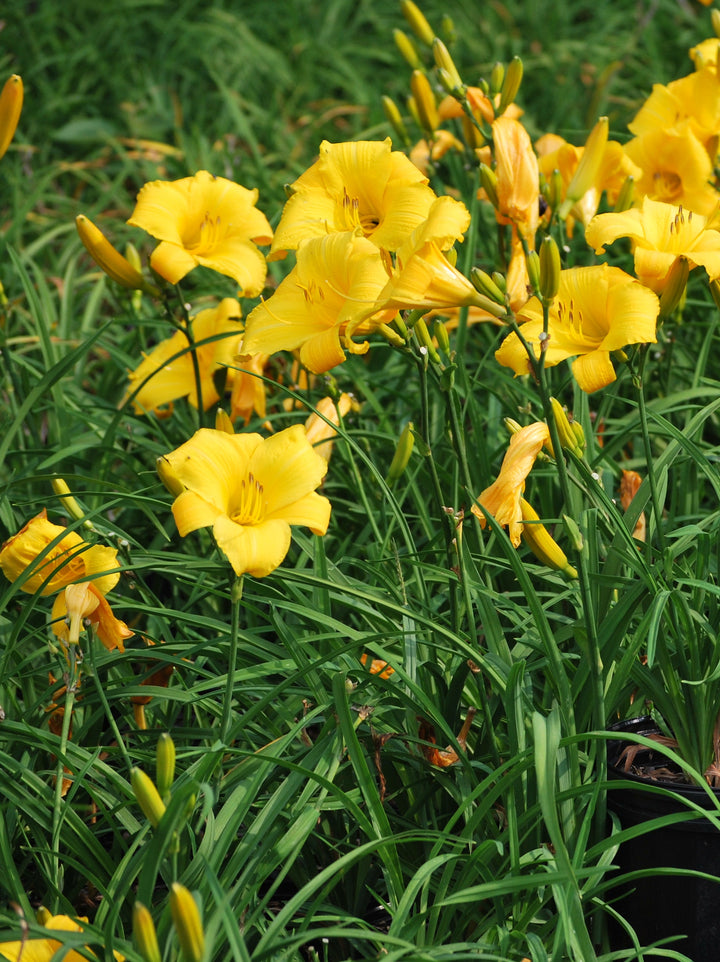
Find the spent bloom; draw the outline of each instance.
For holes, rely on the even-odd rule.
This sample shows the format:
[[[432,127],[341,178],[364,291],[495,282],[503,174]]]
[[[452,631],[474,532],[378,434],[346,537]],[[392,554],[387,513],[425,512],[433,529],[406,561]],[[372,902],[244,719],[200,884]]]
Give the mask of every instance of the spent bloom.
[[[0,94],[0,159],[4,156],[14,136],[22,109],[24,88],[20,75],[13,75],[6,81]]]
[[[704,266],[710,279],[720,276],[720,232],[707,227],[708,219],[700,214],[644,197],[641,206],[623,212],[599,214],[593,219],[586,230],[586,241],[599,253],[603,252],[606,245],[621,237],[629,237],[633,244],[635,271],[640,281],[658,294],[662,291],[673,263],[678,256],[686,257],[691,266]]]
[[[491,515],[499,525],[508,525],[508,534],[514,547],[520,545],[523,529],[522,497],[526,480],[542,447],[548,443],[550,435],[547,425],[542,422],[537,422],[520,429],[511,436],[509,446],[502,463],[497,479],[478,496],[477,503],[472,505],[472,511],[479,519],[482,527],[486,526],[486,514]]]
[[[659,301],[654,293],[618,268],[604,265],[574,268],[561,271],[559,291],[550,309],[547,335],[543,339],[543,310],[538,298],[532,298],[518,313],[521,333],[537,359],[544,351],[544,364],[549,367],[569,358],[575,358],[572,364],[573,375],[584,392],[591,393],[613,382],[616,376],[609,354],[631,344],[655,342]],[[495,355],[499,363],[514,370],[516,375],[531,373],[532,368],[526,349],[514,331],[506,337]]]
[[[245,297],[257,296],[264,286],[266,271],[265,258],[255,245],[271,243],[272,230],[264,214],[255,207],[259,191],[248,189],[222,177],[215,177],[207,171],[199,171],[193,176],[174,181],[154,181],[146,184],[139,192],[135,209],[128,223],[143,229],[161,242],[151,255],[151,267],[163,278],[173,284],[177,283],[199,264],[235,279]]]
[[[217,545],[226,556],[238,577],[246,572],[257,577],[265,577],[282,563],[291,544],[291,525],[305,525],[315,534],[325,534],[330,518],[330,501],[315,492],[327,470],[327,461],[313,450],[302,425],[296,424],[265,440],[259,434],[233,434],[211,429],[200,429],[182,446],[158,460],[158,472],[164,484],[176,497],[171,509],[181,537],[203,527],[211,527]]]

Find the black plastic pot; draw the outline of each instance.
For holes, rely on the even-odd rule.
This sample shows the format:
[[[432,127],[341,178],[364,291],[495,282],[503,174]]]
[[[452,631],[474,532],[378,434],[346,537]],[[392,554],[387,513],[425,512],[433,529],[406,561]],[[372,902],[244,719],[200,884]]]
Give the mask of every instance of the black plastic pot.
[[[618,884],[608,898],[634,928],[642,946],[673,935],[678,938],[667,945],[683,953],[696,962],[717,962],[720,957],[720,830],[707,819],[697,817],[652,830],[621,844],[615,859],[622,873],[651,869],[689,869],[718,877],[715,881],[691,875],[653,873],[643,878]],[[660,786],[680,797],[649,792],[640,788],[609,788],[608,809],[617,815],[624,830],[667,814],[690,811],[680,799],[685,798],[706,809],[712,809],[712,802],[701,788],[660,779],[643,777],[625,771],[619,755],[632,743],[622,740],[610,740],[608,744],[609,780],[617,779]],[[650,718],[637,718],[614,725],[613,730],[650,736],[660,731]],[[667,768],[668,762],[659,751],[641,749],[635,760],[635,766],[644,765]],[[613,949],[629,948],[631,943],[627,933],[616,923],[610,922],[610,938]]]

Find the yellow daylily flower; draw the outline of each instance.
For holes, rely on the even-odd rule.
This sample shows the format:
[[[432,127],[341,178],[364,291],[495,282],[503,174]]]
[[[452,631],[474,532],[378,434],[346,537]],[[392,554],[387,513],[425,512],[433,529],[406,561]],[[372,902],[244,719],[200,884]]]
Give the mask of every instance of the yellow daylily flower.
[[[694,63],[696,70],[709,69],[716,72],[717,68],[718,55],[720,48],[720,39],[717,37],[712,37],[700,42],[689,50],[689,55]]]
[[[26,939],[0,943],[0,955],[11,962],[49,962],[63,945],[59,940],[51,938],[40,938],[33,936]],[[82,917],[77,920],[66,915],[52,916],[44,910],[48,914],[44,924],[45,928],[52,931],[83,932],[83,927],[82,923],[87,924],[88,918]],[[86,962],[85,956],[75,949],[71,949],[62,955],[64,962]],[[116,962],[124,962],[124,956],[114,952]]]
[[[353,335],[365,336],[393,318],[396,311],[376,307],[376,301],[388,278],[381,253],[369,239],[349,231],[312,238],[302,243],[297,253],[297,264],[269,299],[256,307],[248,316],[241,351],[245,353],[288,351],[299,349],[301,362],[313,373],[322,373],[345,360],[341,337],[347,349],[354,353],[364,353],[368,348],[367,341],[360,344],[352,342]]]
[[[636,196],[646,196],[708,216],[718,204],[720,193],[709,185],[713,177],[713,164],[704,146],[693,132],[687,120],[675,127],[668,129],[659,128],[635,137],[625,145],[626,153],[642,172],[635,185]]]
[[[230,408],[230,415],[231,423],[240,418],[247,426],[253,413],[264,419],[266,415],[266,383],[260,375],[264,375],[270,356],[266,353],[258,353],[250,355],[236,355],[233,361],[233,367],[228,370],[228,378],[232,384]]]
[[[337,401],[330,397],[325,397],[318,402],[315,409],[305,422],[305,430],[306,436],[316,452],[322,456],[326,462],[329,462],[340,421],[352,410],[359,410],[359,403],[349,393],[342,393]]]
[[[24,92],[22,78],[18,75],[13,75],[6,81],[0,94],[0,159],[4,156],[14,136],[22,109]]]
[[[593,219],[586,229],[586,240],[598,253],[602,253],[607,245],[620,237],[629,237],[633,245],[636,275],[642,283],[657,293],[663,290],[671,267],[678,256],[684,256],[691,266],[704,266],[711,281],[720,275],[720,231],[707,228],[708,218],[676,206],[653,200],[645,196],[641,208],[633,208],[624,212],[599,214]]]
[[[392,150],[391,139],[383,141],[364,141],[333,144],[325,141],[320,145],[319,159],[291,185],[292,195],[286,203],[270,252],[269,260],[284,256],[287,251],[297,249],[302,241],[330,233],[360,230],[375,246],[391,251],[396,250],[415,227],[424,220],[436,196],[426,178],[402,152]]]
[[[30,574],[21,585],[23,591],[34,594],[50,595],[74,583],[91,579],[98,592],[104,595],[116,585],[120,577],[116,549],[99,545],[89,545],[75,532],[47,521],[47,513],[45,509],[33,518],[15,535],[5,542],[0,550],[0,568],[11,583],[29,570]],[[48,548],[57,539],[57,543]]]
[[[549,367],[574,356],[572,371],[581,389],[588,394],[608,385],[617,378],[609,354],[630,344],[655,342],[659,300],[654,293],[618,268],[604,265],[573,268],[561,272],[559,292],[550,309],[548,335],[544,348],[544,364]],[[536,356],[540,357],[543,328],[543,311],[537,298],[533,298],[517,313],[522,335]],[[512,369],[516,375],[531,373],[532,369],[527,352],[514,331],[506,337],[495,355],[499,363]]]
[[[720,83],[714,69],[704,68],[665,85],[655,84],[650,95],[632,121],[627,127],[638,138],[655,131],[680,130],[686,125],[709,152],[712,161],[717,153],[717,136],[720,129]]]
[[[121,404],[131,400],[137,414],[155,410],[185,396],[193,407],[198,407],[197,387],[194,367],[187,337],[182,331],[176,331],[171,337],[159,343],[129,375],[129,383]],[[199,367],[203,409],[207,410],[220,400],[214,377],[218,372],[232,364],[239,348],[242,332],[239,322],[242,316],[239,303],[234,298],[225,298],[215,307],[200,312],[192,321],[192,334],[196,343],[218,335],[225,336],[195,348]]]
[[[542,447],[550,440],[548,426],[542,422],[537,422],[520,429],[512,435],[496,481],[483,491],[472,506],[472,511],[478,518],[482,527],[486,525],[486,514],[491,515],[499,525],[508,525],[508,534],[514,547],[520,544],[523,528],[522,498],[526,480]]]
[[[115,617],[109,603],[93,582],[84,582],[80,584],[68,585],[55,599],[52,611],[53,633],[66,644],[77,644],[86,619],[94,627],[98,637],[107,650],[111,651],[117,649],[124,651],[124,640],[134,634],[124,622]]]
[[[426,139],[419,140],[411,150],[409,156],[412,162],[424,176],[428,175],[429,169],[445,156],[451,150],[461,152],[465,149],[463,143],[448,130],[438,129],[429,143]]]
[[[186,443],[158,461],[158,473],[168,489],[177,496],[171,508],[181,537],[203,527],[212,527],[215,540],[238,576],[246,572],[256,577],[265,577],[283,562],[291,543],[291,525],[305,525],[315,534],[324,534],[328,526],[331,508],[329,501],[315,492],[327,472],[327,461],[313,450],[302,425],[296,424],[265,440],[258,434],[230,434],[210,429],[201,429]]]
[[[162,242],[151,254],[151,267],[162,277],[171,283],[177,283],[199,264],[235,279],[245,297],[257,296],[264,286],[267,262],[255,244],[268,245],[272,239],[272,230],[264,214],[255,207],[259,193],[224,178],[215,177],[206,171],[200,171],[193,176],[174,181],[156,181],[146,184],[139,192],[135,209],[128,223],[143,229]]]
[[[539,172],[538,161],[529,136],[522,123],[503,114],[492,123],[492,130],[497,182],[498,213],[500,221],[513,223],[533,250],[535,235],[539,219]]]

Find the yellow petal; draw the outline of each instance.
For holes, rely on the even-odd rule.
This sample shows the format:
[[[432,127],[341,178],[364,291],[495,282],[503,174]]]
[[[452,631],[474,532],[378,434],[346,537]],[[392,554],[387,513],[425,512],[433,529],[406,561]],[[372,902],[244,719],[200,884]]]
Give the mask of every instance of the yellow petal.
[[[219,547],[227,557],[237,576],[248,573],[255,577],[265,577],[281,564],[289,549],[291,541],[291,528],[285,520],[269,520],[257,525],[240,525],[221,515],[217,519],[213,528],[213,534]]]
[[[210,502],[194,491],[187,490],[179,494],[173,503],[172,508],[173,515],[179,534],[183,537],[189,533],[203,527],[208,527],[213,525],[218,517],[223,514],[222,508]]]
[[[589,354],[577,358],[572,364],[573,374],[582,390],[587,393],[591,393],[605,387],[617,378],[608,352],[597,350]]]
[[[255,449],[249,461],[248,470],[263,486],[266,502],[266,518],[279,517],[281,512],[317,488],[327,472],[327,462],[313,448],[307,438],[303,425],[296,424],[267,439]],[[301,519],[291,523],[306,524]]]

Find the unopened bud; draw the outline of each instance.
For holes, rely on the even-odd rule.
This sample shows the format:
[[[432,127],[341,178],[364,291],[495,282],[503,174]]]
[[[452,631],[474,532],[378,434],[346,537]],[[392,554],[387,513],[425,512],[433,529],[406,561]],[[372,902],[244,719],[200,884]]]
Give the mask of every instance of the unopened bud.
[[[550,235],[546,235],[542,241],[539,253],[539,287],[542,297],[550,303],[557,295],[559,288],[562,267],[559,249],[555,239]]]
[[[161,956],[155,927],[151,914],[147,908],[139,902],[135,902],[133,909],[133,936],[139,951],[145,962],[161,962]]]
[[[0,159],[4,156],[14,136],[22,109],[24,92],[23,82],[19,75],[13,75],[6,81],[0,94]]]
[[[511,435],[518,433],[523,427],[514,419],[509,417],[502,419],[505,426]]]
[[[580,422],[576,420],[574,420],[569,423],[575,435],[578,448],[580,453],[584,452],[587,444],[583,428]]]
[[[215,420],[215,429],[231,435],[235,433],[233,422],[227,412],[220,408],[217,409]]]
[[[530,286],[535,293],[539,292],[540,288],[540,264],[539,255],[534,251],[529,251],[526,256],[526,264]]]
[[[403,430],[401,434],[387,475],[386,482],[388,486],[392,486],[402,475],[406,469],[412,453],[414,445],[414,441],[413,422],[408,422]]]
[[[571,544],[576,553],[582,551],[583,547],[583,538],[580,530],[577,524],[573,518],[567,515],[563,515],[563,522]]]
[[[76,520],[81,520],[85,517],[85,513],[76,500],[71,494],[69,487],[63,478],[52,478],[51,485],[54,493],[58,495],[61,503],[70,516]]]
[[[450,343],[447,329],[444,323],[439,318],[435,320],[433,327],[433,333],[440,349],[448,357],[450,353]]]
[[[498,209],[499,205],[497,190],[497,177],[495,173],[490,167],[485,164],[481,164],[479,170],[481,185],[485,192],[488,199],[495,209]]]
[[[410,37],[400,29],[393,30],[393,38],[398,49],[405,60],[412,69],[420,69],[422,65],[421,61],[414,44]]]
[[[432,46],[434,38],[434,33],[427,20],[417,5],[411,0],[401,0],[401,6],[402,12],[409,25],[416,37],[428,46]]]
[[[410,145],[410,138],[400,113],[399,109],[393,99],[388,96],[383,96],[382,101],[383,109],[387,120],[405,147]]]
[[[669,317],[682,302],[685,296],[689,272],[689,265],[688,258],[682,254],[675,258],[665,280],[665,285],[660,297],[659,317]]]
[[[156,749],[156,780],[158,791],[163,801],[167,803],[175,774],[176,754],[174,742],[171,736],[167,733],[162,733],[159,738]]]
[[[491,275],[492,279],[499,289],[505,294],[507,293],[507,280],[505,276],[501,273],[497,271],[493,271]]]
[[[438,69],[445,71],[448,76],[451,89],[463,89],[464,85],[454,62],[445,44],[439,38],[435,37],[432,42],[432,46],[435,63]]]
[[[505,66],[500,62],[496,62],[493,66],[490,75],[489,85],[490,91],[490,95],[493,97],[501,91],[505,75]]]
[[[720,282],[716,279],[711,281],[710,281],[709,285],[712,298],[717,308],[720,310]]]
[[[711,22],[713,30],[716,36],[720,39],[720,10],[714,9],[711,12]]]
[[[521,59],[515,56],[506,69],[500,95],[500,99],[495,116],[500,116],[514,101],[519,89],[522,80],[523,72],[523,63]]]
[[[131,773],[131,785],[136,798],[143,812],[153,828],[157,827],[166,809],[165,805],[155,785],[148,775],[138,768],[132,768]]]
[[[170,461],[164,457],[159,457],[156,462],[156,469],[162,482],[170,493],[176,497],[185,490],[185,486],[181,481],[172,467]]]
[[[495,282],[491,276],[479,268],[473,267],[470,272],[470,278],[473,285],[477,291],[495,301],[499,304],[505,305],[506,300],[505,293]]]
[[[421,317],[415,324],[413,329],[415,333],[420,346],[426,350],[428,355],[434,363],[438,364],[442,363],[440,357],[430,336],[425,320]]]
[[[411,77],[410,84],[421,128],[428,134],[433,134],[437,128],[439,123],[436,98],[426,74],[421,70],[414,70]]]
[[[578,577],[576,569],[570,565],[566,555],[543,524],[534,509],[525,499],[521,498],[520,502],[523,524],[522,537],[526,544],[541,563],[553,569],[562,572],[568,579],[574,579]]]
[[[566,413],[563,407],[557,399],[553,398],[550,399],[552,411],[560,442],[561,448],[577,452],[577,439]]]
[[[190,891],[178,883],[172,883],[170,894],[170,903],[172,918],[185,962],[202,962],[205,951],[205,939],[199,911],[196,903]]]
[[[448,14],[444,14],[441,21],[441,29],[440,31],[447,44],[453,44],[457,38],[457,34],[454,22]]]
[[[635,188],[635,180],[632,175],[628,175],[625,180],[619,192],[614,208],[614,212],[622,212],[630,209],[633,204]]]
[[[565,219],[573,206],[595,183],[607,143],[609,126],[607,117],[602,117],[597,122],[590,133],[587,140],[579,163],[568,187],[565,200],[559,210],[560,219]]]
[[[141,290],[153,295],[159,295],[159,289],[146,281],[142,275],[107,239],[100,229],[88,218],[79,214],[76,218],[76,227],[82,243],[97,265],[114,281],[124,287],[135,290]]]

